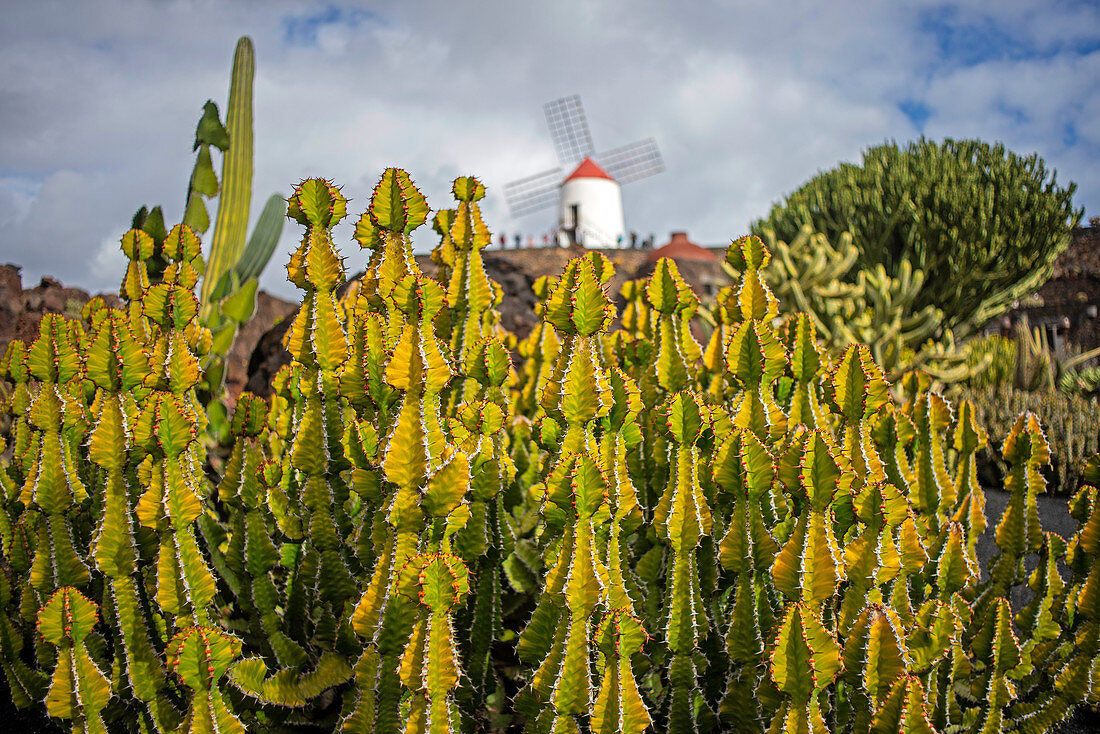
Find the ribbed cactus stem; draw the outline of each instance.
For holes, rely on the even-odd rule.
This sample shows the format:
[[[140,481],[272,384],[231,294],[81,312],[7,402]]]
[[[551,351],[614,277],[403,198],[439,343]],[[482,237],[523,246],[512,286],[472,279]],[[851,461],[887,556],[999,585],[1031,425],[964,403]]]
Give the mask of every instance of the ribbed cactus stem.
[[[253,167],[253,82],[255,71],[255,53],[251,38],[243,37],[238,41],[234,56],[229,96],[226,114],[226,126],[229,136],[229,149],[224,154],[220,194],[213,237],[210,242],[200,298],[205,318],[214,307],[212,294],[223,274],[229,271],[240,257],[245,248],[250,209]]]

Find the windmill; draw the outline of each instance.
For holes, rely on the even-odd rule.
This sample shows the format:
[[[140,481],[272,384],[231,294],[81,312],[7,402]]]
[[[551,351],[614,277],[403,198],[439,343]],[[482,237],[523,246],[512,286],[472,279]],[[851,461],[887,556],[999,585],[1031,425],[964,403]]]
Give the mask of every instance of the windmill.
[[[655,140],[651,138],[596,154],[579,95],[574,95],[546,103],[544,109],[560,167],[506,184],[503,190],[513,217],[525,216],[559,203],[559,236],[563,244],[575,242],[591,247],[611,248],[624,246],[625,232],[620,185],[653,175],[665,170]]]

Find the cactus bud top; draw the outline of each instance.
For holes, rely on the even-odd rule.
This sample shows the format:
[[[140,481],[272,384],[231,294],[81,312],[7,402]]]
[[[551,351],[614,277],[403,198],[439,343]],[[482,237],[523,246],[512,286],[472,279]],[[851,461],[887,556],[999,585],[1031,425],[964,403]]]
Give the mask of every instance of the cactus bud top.
[[[452,193],[458,201],[466,203],[478,201],[484,198],[486,191],[484,185],[474,177],[470,176],[464,176],[455,179],[452,188]]]
[[[377,228],[396,234],[408,234],[424,223],[430,210],[426,200],[416,187],[406,172],[395,168],[388,168],[383,174],[372,195],[370,210],[370,219]]]
[[[328,229],[334,226],[347,215],[347,200],[335,185],[324,179],[315,178],[305,180],[298,184],[288,202],[287,216],[300,224],[308,227]]]

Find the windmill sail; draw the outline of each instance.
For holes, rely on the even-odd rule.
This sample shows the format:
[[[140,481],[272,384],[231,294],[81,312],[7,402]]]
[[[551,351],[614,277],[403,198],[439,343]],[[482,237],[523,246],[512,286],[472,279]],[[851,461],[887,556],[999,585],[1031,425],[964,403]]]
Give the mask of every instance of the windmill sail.
[[[620,183],[626,183],[659,173],[664,170],[663,161],[654,139],[650,138],[642,141],[608,151],[599,155],[596,160],[605,171]]]
[[[562,169],[557,168],[506,184],[504,190],[506,201],[513,216],[522,216],[552,205],[557,201],[563,176]]]
[[[628,183],[664,171],[664,165],[655,140],[651,138],[616,148],[601,154],[596,154],[586,117],[578,94],[545,103],[544,110],[551,135],[561,167],[537,174],[506,184],[503,191],[512,216],[523,216],[554,205],[558,200],[565,173],[586,158],[593,158],[607,174],[618,183]]]
[[[594,147],[579,95],[573,95],[544,104],[544,111],[559,160],[564,168],[576,164],[584,158],[594,156]]]

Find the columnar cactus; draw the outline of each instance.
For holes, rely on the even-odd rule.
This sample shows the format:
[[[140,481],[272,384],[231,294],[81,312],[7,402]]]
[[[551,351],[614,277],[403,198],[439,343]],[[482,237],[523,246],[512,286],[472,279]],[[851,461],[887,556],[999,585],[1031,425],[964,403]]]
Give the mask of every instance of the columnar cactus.
[[[204,624],[209,620],[207,608],[214,596],[216,581],[198,546],[195,522],[202,513],[208,486],[202,467],[204,452],[197,439],[204,420],[193,391],[200,380],[199,356],[210,348],[209,332],[197,322],[198,304],[193,292],[197,280],[196,263],[202,257],[198,239],[188,227],[181,225],[171,230],[163,248],[168,264],[162,282],[148,288],[142,298],[142,316],[149,324],[153,341],[145,385],[153,389],[142,405],[133,430],[133,451],[147,455],[137,473],[144,490],[136,506],[136,516],[141,525],[154,531],[158,538],[156,603],[176,619],[177,626]]]
[[[786,319],[781,335],[789,357],[789,370],[791,382],[789,389],[789,399],[785,406],[788,413],[788,421],[790,425],[802,424],[810,428],[825,424],[826,417],[819,400],[815,382],[820,375],[824,365],[822,353],[815,340],[811,321],[805,313]]]
[[[446,434],[439,398],[454,376],[451,350],[437,338],[437,316],[448,306],[442,286],[422,275],[411,256],[409,234],[426,220],[428,208],[406,173],[391,168],[384,175],[357,230],[358,240],[375,251],[358,295],[357,317],[367,321],[365,354],[383,355],[377,350],[384,344],[389,352],[382,374],[395,399],[389,416],[378,416],[386,434],[370,441],[377,447],[360,458],[376,465],[385,484],[386,527],[379,528],[374,571],[352,619],[357,633],[370,641],[357,666],[358,705],[344,727],[373,726],[383,731],[397,728],[402,684],[413,691],[413,703],[405,727],[410,731],[446,731],[459,726],[453,695],[461,674],[450,632],[455,608],[469,592],[467,564],[455,553],[456,536],[472,519],[466,495],[471,482],[469,456]],[[478,373],[476,349],[466,347],[471,383],[500,386],[507,371],[496,357],[487,357]],[[476,211],[460,206],[459,215],[438,220],[452,220],[449,238],[467,253],[475,241],[456,232],[460,222],[480,221]],[[495,409],[499,418],[490,435],[500,429],[502,408],[496,403],[484,400],[458,409],[460,419],[469,418],[469,430],[479,431],[478,408]],[[474,179],[459,179],[454,190],[466,206],[475,200],[478,185]],[[371,311],[389,316],[384,336],[369,324],[378,324]],[[475,440],[469,448],[494,455],[493,450]],[[475,520],[486,530],[484,508]],[[489,500],[499,489],[499,479],[488,495]],[[373,400],[375,410],[383,403]]]
[[[111,697],[111,685],[107,677],[96,665],[92,659],[86,642],[98,620],[98,611],[93,603],[73,587],[62,587],[52,594],[39,613],[38,624],[39,632],[47,643],[57,647],[57,663],[45,703],[50,716],[73,721],[73,731],[91,734],[103,733],[107,731],[101,716]]]
[[[216,103],[206,101],[194,137],[195,162],[190,178],[182,223],[201,236],[212,227],[206,201],[218,197],[217,214],[204,265],[198,269],[203,278],[200,294],[200,321],[212,331],[210,348],[200,361],[204,374],[199,394],[209,419],[206,431],[217,441],[227,441],[228,415],[222,401],[227,357],[241,326],[249,321],[255,309],[258,279],[273,254],[281,234],[288,202],[281,194],[271,194],[258,218],[251,237],[246,239],[251,202],[253,166],[253,81],[256,59],[251,39],[243,36],[237,41],[232,68],[225,126],[221,121]],[[146,257],[153,282],[159,281],[168,263],[163,250],[167,231],[161,206],[142,207],[134,217],[132,227],[151,236],[154,250]],[[212,148],[224,154],[221,181],[215,172]]]
[[[29,377],[38,381],[38,388],[27,410],[28,427],[33,433],[25,454],[28,469],[19,501],[38,515],[36,530],[38,540],[30,573],[30,583],[39,593],[48,594],[64,586],[83,586],[89,582],[89,570],[85,560],[79,557],[74,547],[72,522],[76,510],[88,494],[79,472],[78,448],[85,431],[83,408],[78,397],[80,365],[77,343],[79,325],[58,316],[49,315],[42,319],[38,338],[26,354],[26,368]]]
[[[124,314],[102,307],[90,314],[93,328],[85,363],[85,376],[95,387],[93,425],[88,442],[89,458],[99,469],[103,508],[93,545],[96,564],[106,579],[114,615],[122,634],[120,647],[127,681],[136,697],[147,705],[154,716],[160,717],[171,714],[162,703],[166,681],[164,666],[149,630],[154,627],[152,613],[145,598],[144,577],[138,570],[139,562],[147,562],[142,536],[135,514],[134,498],[139,486],[130,471],[132,440],[127,430],[139,413],[139,404],[133,394],[147,382],[150,370],[140,342],[136,339]],[[144,234],[132,231],[127,237],[136,242]]]
[[[455,180],[452,190],[458,204],[452,215],[445,239],[453,250],[453,263],[443,275],[447,280],[447,299],[449,319],[441,320],[441,326],[448,325],[450,350],[463,376],[468,375],[467,362],[472,359],[482,340],[491,334],[495,325],[491,309],[498,296],[495,285],[485,273],[480,250],[490,244],[491,236],[482,218],[478,203],[485,195],[485,187],[474,177],[460,177]],[[462,402],[471,400],[478,389],[478,384],[466,378],[453,389],[450,413]]]
[[[693,659],[709,626],[700,584],[699,560],[696,549],[702,540],[711,533],[713,526],[711,511],[700,484],[701,458],[697,444],[706,425],[708,415],[696,395],[686,391],[673,397],[662,411],[667,415],[665,427],[672,446],[668,484],[654,512],[653,522],[659,537],[668,543],[669,566],[662,632],[672,656],[668,674],[671,691],[668,716],[670,731],[689,732],[696,729],[697,710],[701,704],[697,699],[699,672]]]
[[[539,301],[534,310],[540,319],[527,337],[518,344],[517,351],[523,359],[523,367],[517,387],[516,412],[520,415],[538,418],[543,412],[540,397],[557,361],[560,344],[560,340],[554,327],[544,319],[546,302],[556,282],[555,278],[543,275],[533,284],[533,291]]]
[[[546,413],[537,429],[553,452],[546,467],[543,512],[548,528],[558,535],[548,546],[546,583],[534,613],[521,638],[518,651],[523,659],[539,664],[531,683],[530,723],[539,730],[575,731],[578,718],[593,714],[593,684],[589,662],[592,649],[594,616],[599,608],[631,614],[632,605],[622,577],[622,558],[608,557],[600,550],[609,525],[613,534],[620,529],[621,519],[611,520],[611,491],[605,466],[601,466],[597,432],[603,418],[610,414],[616,396],[598,339],[612,318],[612,307],[602,288],[613,272],[610,263],[599,254],[572,261],[549,295],[543,317],[558,333],[562,346],[553,372],[542,394],[541,404]],[[626,707],[633,717],[634,726],[645,726],[644,709],[627,691]],[[629,489],[624,497],[622,484],[616,484],[614,502],[628,515]],[[621,697],[615,703],[605,700],[600,707],[603,725],[609,724],[607,706],[623,706]],[[619,664],[605,666],[604,678],[621,676]],[[619,680],[607,681],[608,695],[623,683]],[[622,395],[617,423],[628,408]],[[632,390],[619,374],[620,391]],[[624,477],[621,471],[613,475],[621,481]]]

